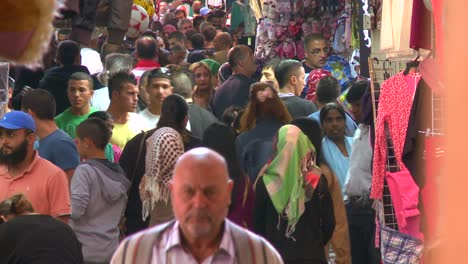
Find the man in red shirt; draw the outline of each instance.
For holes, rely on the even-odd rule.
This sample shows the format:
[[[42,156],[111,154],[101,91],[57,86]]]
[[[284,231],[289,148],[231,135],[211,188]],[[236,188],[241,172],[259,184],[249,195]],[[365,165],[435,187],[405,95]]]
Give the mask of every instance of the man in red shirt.
[[[134,68],[132,72],[137,80],[138,81],[145,71],[151,70],[160,67],[160,65],[157,60],[158,60],[158,45],[157,41],[152,37],[148,36],[144,36],[137,39],[136,44],[136,54],[138,61]]]
[[[67,222],[71,212],[70,205],[70,199],[68,182],[65,172],[50,162],[40,157],[34,149],[35,135],[36,127],[34,121],[30,115],[19,111],[13,111],[4,115],[0,120],[0,201],[5,199],[15,194],[23,193],[32,204],[35,211],[40,214],[50,215],[63,221]]]

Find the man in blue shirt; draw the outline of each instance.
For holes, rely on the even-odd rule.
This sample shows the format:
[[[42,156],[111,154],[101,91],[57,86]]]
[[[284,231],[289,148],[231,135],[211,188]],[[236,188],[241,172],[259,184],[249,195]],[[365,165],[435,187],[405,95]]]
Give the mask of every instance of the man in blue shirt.
[[[54,97],[47,90],[39,89],[35,89],[24,97],[22,101],[22,111],[30,114],[34,119],[36,126],[36,134],[39,139],[39,146],[37,150],[39,154],[42,158],[46,159],[60,168],[67,174],[68,181],[70,181],[75,169],[79,163],[79,157],[76,146],[70,136],[62,130],[58,128],[54,120],[56,105]]]

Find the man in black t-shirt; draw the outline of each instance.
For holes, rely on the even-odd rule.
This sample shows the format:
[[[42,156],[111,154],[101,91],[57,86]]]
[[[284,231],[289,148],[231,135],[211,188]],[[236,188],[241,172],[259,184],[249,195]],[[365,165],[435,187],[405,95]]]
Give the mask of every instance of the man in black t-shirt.
[[[30,264],[34,263],[61,264],[83,264],[83,259],[81,245],[77,239],[72,229],[66,224],[47,215],[31,214],[27,214],[18,216],[11,220],[0,225],[0,263]]]

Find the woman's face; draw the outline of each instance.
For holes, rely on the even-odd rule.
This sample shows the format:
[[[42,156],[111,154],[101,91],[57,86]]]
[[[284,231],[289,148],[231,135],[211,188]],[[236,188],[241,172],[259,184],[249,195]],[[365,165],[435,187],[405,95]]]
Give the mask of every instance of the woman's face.
[[[204,67],[198,67],[194,72],[194,76],[195,84],[197,85],[197,89],[200,90],[205,90],[209,88],[210,80],[210,74],[208,70]]]
[[[335,109],[331,109],[324,118],[322,125],[325,135],[332,140],[339,140],[343,138],[345,134],[345,118],[341,115],[339,111]]]

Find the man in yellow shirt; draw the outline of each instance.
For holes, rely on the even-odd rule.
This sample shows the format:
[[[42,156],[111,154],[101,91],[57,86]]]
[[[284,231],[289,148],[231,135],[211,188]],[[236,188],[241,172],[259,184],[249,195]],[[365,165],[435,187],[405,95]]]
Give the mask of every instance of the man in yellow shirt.
[[[112,117],[114,122],[112,134],[111,143],[116,145],[122,149],[128,141],[143,130],[147,130],[146,123],[142,117],[135,113],[138,100],[138,94],[139,92],[134,75],[126,72],[120,72],[111,76],[108,82],[108,86],[110,99],[110,104],[107,111]]]

